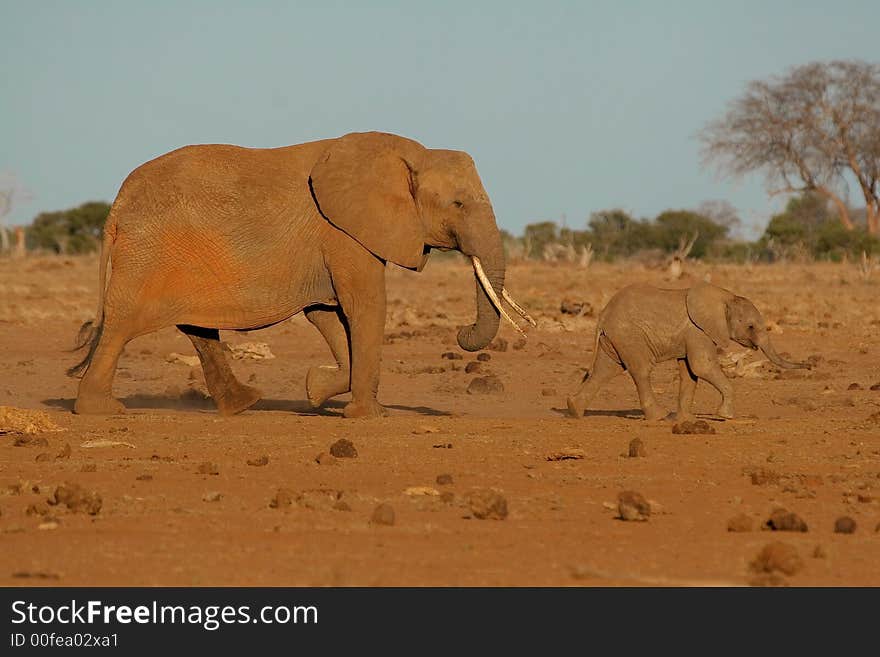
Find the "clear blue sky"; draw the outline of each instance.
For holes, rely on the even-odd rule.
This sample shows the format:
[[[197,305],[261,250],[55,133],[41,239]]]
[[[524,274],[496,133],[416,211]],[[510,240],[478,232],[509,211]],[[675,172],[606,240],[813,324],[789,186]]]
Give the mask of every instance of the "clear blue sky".
[[[735,205],[746,223],[760,228],[783,201],[766,197],[761,177],[727,183],[701,166],[696,133],[753,79],[770,76],[807,61],[841,58],[880,59],[880,0],[688,0],[544,1],[344,2],[192,1],[0,0],[0,170],[14,171],[35,197],[13,213],[11,223],[28,223],[39,211],[66,208],[91,199],[112,200],[127,172],[152,157],[187,143],[219,142],[266,148],[375,129],[413,137],[427,146],[464,149],[474,156],[501,226],[517,233],[529,222],[566,217],[568,225],[581,228],[591,211],[620,206],[640,217],[653,217],[666,208],[694,207],[706,199],[726,199]]]

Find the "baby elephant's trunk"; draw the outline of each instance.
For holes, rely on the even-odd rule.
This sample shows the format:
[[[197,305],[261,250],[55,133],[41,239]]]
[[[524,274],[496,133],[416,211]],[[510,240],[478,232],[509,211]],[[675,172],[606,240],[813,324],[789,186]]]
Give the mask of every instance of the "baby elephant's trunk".
[[[756,340],[756,344],[767,357],[772,362],[779,367],[786,369],[810,369],[810,364],[803,362],[799,363],[786,360],[777,353],[768,336],[769,334],[765,332]]]

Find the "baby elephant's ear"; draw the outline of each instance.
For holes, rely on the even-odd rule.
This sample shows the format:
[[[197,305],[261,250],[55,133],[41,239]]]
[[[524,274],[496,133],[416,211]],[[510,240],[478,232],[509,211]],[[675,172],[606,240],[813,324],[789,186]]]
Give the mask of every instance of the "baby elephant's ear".
[[[717,346],[724,348],[728,347],[730,342],[730,330],[728,322],[728,305],[736,298],[734,294],[722,288],[705,283],[700,283],[689,290],[686,297],[687,312],[692,322],[709,336]]]

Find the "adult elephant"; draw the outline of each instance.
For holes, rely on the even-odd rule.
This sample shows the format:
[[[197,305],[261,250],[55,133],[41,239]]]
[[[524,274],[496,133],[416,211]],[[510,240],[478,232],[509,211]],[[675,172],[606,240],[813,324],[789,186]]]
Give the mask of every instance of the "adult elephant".
[[[334,396],[351,390],[352,400],[343,410],[346,417],[379,416],[385,412],[376,400],[386,305],[384,270],[386,261],[421,271],[431,248],[455,249],[472,258],[477,278],[477,316],[474,324],[459,329],[458,344],[468,352],[484,348],[497,333],[502,307],[499,294],[531,322],[504,290],[505,262],[495,216],[472,159],[465,152],[425,148],[415,141],[391,134],[368,132],[275,149],[253,149],[227,145],[191,145],[161,156],[135,169],[123,183],[106,222],[100,259],[100,290],[97,317],[81,329],[77,348],[89,347],[86,357],[68,373],[82,376],[74,409],[75,413],[122,413],[125,407],[111,395],[118,357],[129,340],[174,324],[192,340],[202,364],[207,386],[222,414],[243,412],[260,398],[261,393],[235,379],[219,340],[219,330],[250,330],[274,325],[302,311],[324,336],[336,360],[335,367],[312,367],[307,376],[308,399],[315,407]]]

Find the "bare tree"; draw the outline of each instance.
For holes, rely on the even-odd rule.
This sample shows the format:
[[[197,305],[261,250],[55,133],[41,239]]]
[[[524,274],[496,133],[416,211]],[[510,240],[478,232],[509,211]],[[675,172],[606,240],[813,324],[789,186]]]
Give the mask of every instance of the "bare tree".
[[[759,171],[765,172],[770,194],[816,191],[833,202],[844,226],[849,229],[855,228],[846,201],[848,174],[855,179],[865,200],[867,230],[873,234],[880,232],[880,65],[861,61],[833,61],[826,63],[813,63],[794,68],[784,76],[749,83],[744,94],[732,101],[724,117],[708,124],[701,133],[705,161],[718,164],[721,170],[736,177]]]
[[[8,217],[17,204],[31,200],[30,194],[13,173],[9,172],[0,172],[0,254],[9,252],[10,247],[9,232],[6,224]]]

